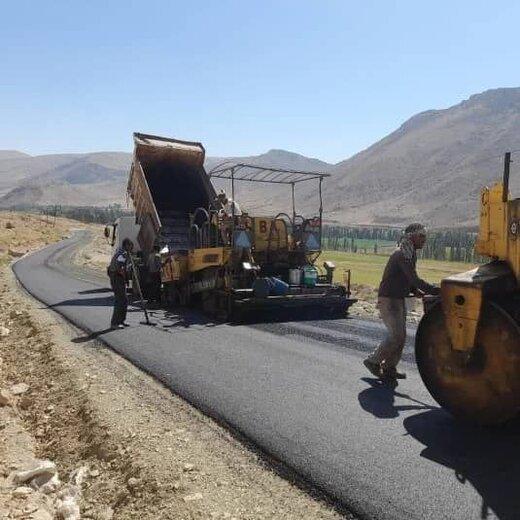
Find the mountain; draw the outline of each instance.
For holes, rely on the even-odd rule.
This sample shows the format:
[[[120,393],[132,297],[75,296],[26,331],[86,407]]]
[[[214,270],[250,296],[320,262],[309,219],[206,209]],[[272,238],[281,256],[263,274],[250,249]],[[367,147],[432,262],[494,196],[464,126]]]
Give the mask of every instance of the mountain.
[[[328,217],[343,223],[397,225],[412,221],[420,221],[433,226],[458,226],[475,224],[477,219],[479,194],[482,186],[490,184],[501,177],[504,152],[520,148],[520,88],[502,88],[478,94],[448,109],[423,112],[411,118],[395,131],[369,148],[338,164],[332,169],[333,181],[325,185],[324,196],[327,201]],[[511,175],[511,190],[520,197],[520,170],[513,165]]]
[[[85,154],[64,154],[37,156],[32,157],[25,154],[7,153],[0,151],[0,206],[7,207],[33,205],[89,205],[104,206],[115,203],[126,204],[126,186],[132,155],[120,152],[104,152]],[[271,150],[265,154],[245,157],[208,157],[205,166],[207,171],[226,161],[239,162],[306,171],[313,170],[323,171],[332,168],[331,164],[283,150]],[[258,208],[272,212],[287,210],[286,201],[290,194],[290,187],[286,187],[287,192],[266,185],[237,182],[236,197],[248,210],[253,211]],[[215,187],[231,193],[230,182],[215,178]]]
[[[242,209],[252,213],[276,214],[280,212],[292,213],[291,196],[291,185],[244,182],[236,181],[235,186],[235,199],[239,202]],[[299,154],[278,149],[273,149],[261,155],[245,157],[207,157],[204,168],[209,172],[221,163],[239,163],[301,171],[312,171],[325,173],[331,170],[333,165],[314,158],[309,158]],[[313,215],[317,214],[319,203],[317,195],[317,181],[309,181],[297,185],[295,192],[296,209]],[[217,190],[224,189],[228,195],[231,195],[231,181],[214,178],[213,183]]]
[[[0,150],[0,161],[5,160],[19,159],[22,158],[26,157],[30,157],[29,155],[22,152],[20,152],[16,150]]]
[[[323,187],[325,220],[345,224],[402,225],[411,221],[420,221],[434,227],[473,225],[477,222],[479,193],[482,186],[493,182],[501,176],[504,151],[520,149],[520,88],[503,88],[483,92],[447,109],[431,110],[415,115],[390,134],[360,153],[335,165],[282,150],[271,150],[264,154],[247,157],[208,157],[205,164],[208,171],[224,161],[248,163],[307,171],[314,170],[331,173],[332,177],[326,180]],[[0,151],[0,206],[5,207],[24,204],[104,205],[125,202],[126,182],[131,160],[131,154],[110,152],[37,156],[33,157],[14,151]],[[247,211],[271,214],[281,211],[290,212],[291,191],[289,186],[252,183],[236,183],[236,198]],[[297,186],[297,212],[316,215],[319,205],[316,182],[305,182]],[[520,169],[513,164],[511,182],[512,191],[520,196]],[[230,182],[215,179],[215,187],[230,192]]]
[[[131,160],[131,154],[116,152],[101,152],[86,154],[60,154],[36,156],[30,156],[23,154],[19,157],[4,159],[0,152],[0,205],[6,207],[26,204],[31,205],[63,204],[74,205],[103,205],[124,201],[124,186]]]

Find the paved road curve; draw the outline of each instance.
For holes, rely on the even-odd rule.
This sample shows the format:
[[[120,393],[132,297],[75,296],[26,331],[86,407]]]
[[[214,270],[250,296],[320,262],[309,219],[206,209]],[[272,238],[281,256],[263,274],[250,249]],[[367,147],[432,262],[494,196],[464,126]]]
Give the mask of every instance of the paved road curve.
[[[520,519],[520,431],[519,427],[496,431],[459,426],[431,400],[411,363],[403,363],[410,377],[394,391],[381,385],[366,374],[361,362],[365,351],[373,348],[383,333],[378,323],[356,319],[238,326],[212,323],[197,315],[176,315],[156,311],[154,315],[155,327],[140,326],[141,313],[130,312],[131,328],[120,331],[107,331],[112,293],[105,291],[106,280],[71,266],[70,255],[85,236],[79,235],[20,260],[14,266],[14,271],[23,285],[36,297],[86,331],[84,339],[97,337],[196,406],[233,427],[263,449],[281,460],[363,518],[388,519]],[[409,343],[405,359],[413,360]]]

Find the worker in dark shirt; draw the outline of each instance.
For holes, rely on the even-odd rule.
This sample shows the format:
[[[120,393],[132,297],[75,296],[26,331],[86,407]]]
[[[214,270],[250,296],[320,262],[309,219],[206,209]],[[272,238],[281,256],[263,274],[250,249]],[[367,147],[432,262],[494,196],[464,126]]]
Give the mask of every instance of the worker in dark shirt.
[[[111,320],[111,327],[120,329],[129,326],[126,321],[128,302],[126,291],[126,284],[130,263],[129,255],[132,253],[134,245],[130,239],[125,238],[122,243],[122,247],[117,249],[108,267],[108,273],[112,289],[114,292],[114,303],[113,312]]]
[[[426,231],[423,225],[416,223],[407,227],[398,247],[388,260],[378,292],[378,307],[381,318],[387,330],[385,338],[376,350],[363,363],[373,375],[383,379],[404,379],[407,375],[398,372],[396,367],[400,360],[406,340],[406,309],[405,298],[409,296],[421,296],[425,294],[439,294],[440,289],[419,278],[416,269],[417,256],[416,251],[423,248],[426,241]]]
[[[160,253],[160,248],[158,244],[154,244],[152,252],[148,256],[147,262],[148,272],[148,278],[149,302],[161,303],[161,266],[162,268]]]

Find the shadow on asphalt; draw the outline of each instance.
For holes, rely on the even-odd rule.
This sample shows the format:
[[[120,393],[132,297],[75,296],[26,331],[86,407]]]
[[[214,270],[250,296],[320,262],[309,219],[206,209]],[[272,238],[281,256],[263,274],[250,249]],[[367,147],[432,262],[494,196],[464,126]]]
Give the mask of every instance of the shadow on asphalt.
[[[99,337],[100,336],[112,331],[114,330],[110,327],[105,329],[97,331],[91,332],[91,333],[87,335],[74,338],[71,341],[75,343],[85,343],[93,340]]]
[[[95,306],[102,306],[111,307],[113,304],[113,296],[103,296],[105,297],[89,298],[78,298],[65,300],[48,306],[52,308],[68,306],[88,306],[86,307]]]
[[[360,392],[358,398],[361,408],[378,418],[385,419],[392,419],[398,417],[400,413],[404,411],[429,409],[430,410],[437,410],[437,408],[415,399],[408,395],[396,391],[397,385],[396,383],[391,384],[375,378],[364,377],[360,379],[370,385],[370,387]],[[414,404],[404,405],[395,405],[395,397],[407,399]]]
[[[78,294],[96,294],[103,293],[112,292],[112,289],[107,287],[105,288],[92,289],[90,290],[78,291]]]
[[[404,419],[404,427],[409,434],[425,446],[420,456],[454,470],[456,478],[461,486],[472,485],[482,498],[481,511],[481,519],[497,517],[501,520],[517,520],[520,516],[520,426],[518,422],[505,427],[484,428],[458,423],[447,413],[437,408]]]
[[[173,309],[163,310],[149,309],[148,311],[151,317],[157,320],[158,324],[164,329],[189,328],[193,326],[202,326],[213,327],[221,324],[205,316],[201,313],[187,309]]]
[[[458,422],[450,415],[440,408],[428,405],[396,390],[396,385],[392,386],[373,378],[365,377],[361,379],[370,386],[359,393],[358,398],[361,408],[379,419],[395,419],[403,412],[418,410],[422,412],[405,418],[403,422],[407,433],[425,446],[420,456],[453,470],[459,485],[472,485],[482,498],[480,519],[484,519],[497,517],[501,520],[519,520],[520,513],[520,422],[518,421],[507,426],[490,428],[474,426]],[[396,397],[409,400],[412,404],[395,405]]]

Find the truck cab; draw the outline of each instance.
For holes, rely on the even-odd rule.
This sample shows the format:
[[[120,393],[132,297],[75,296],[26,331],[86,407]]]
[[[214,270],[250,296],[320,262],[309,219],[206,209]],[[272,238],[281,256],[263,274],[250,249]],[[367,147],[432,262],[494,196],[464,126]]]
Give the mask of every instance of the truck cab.
[[[139,245],[138,236],[140,226],[136,222],[134,216],[125,216],[116,219],[114,223],[106,226],[104,232],[105,236],[109,241],[112,248],[112,254],[114,254],[117,249],[122,247],[122,243],[125,238],[129,238],[134,244],[134,251],[138,252],[141,250]]]

